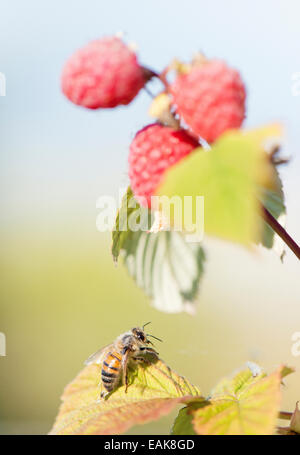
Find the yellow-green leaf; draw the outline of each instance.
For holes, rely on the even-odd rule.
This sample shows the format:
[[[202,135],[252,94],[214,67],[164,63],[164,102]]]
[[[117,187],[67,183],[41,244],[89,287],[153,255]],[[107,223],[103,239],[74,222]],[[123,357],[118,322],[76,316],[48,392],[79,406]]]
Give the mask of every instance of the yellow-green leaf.
[[[196,397],[200,398],[200,391],[188,381],[174,372],[161,359],[149,364],[134,364],[129,366],[129,386],[126,394],[124,386],[120,386],[104,400],[99,401],[102,386],[99,387],[101,365],[93,364],[86,367],[66,388],[62,397],[62,403],[56,421],[50,434],[119,434],[124,432],[134,425],[141,424],[157,419],[169,413],[177,404],[188,402]]]
[[[205,233],[244,244],[248,244],[261,238],[263,226],[260,214],[260,204],[258,200],[261,186],[272,189],[275,185],[274,170],[267,155],[264,151],[264,144],[271,134],[279,133],[275,127],[245,132],[238,130],[228,132],[221,136],[209,151],[202,148],[197,149],[190,155],[169,169],[166,173],[164,180],[157,190],[157,196],[180,196],[182,203],[182,211],[171,209],[171,220],[175,226],[185,223],[184,198],[188,196],[194,213],[186,225],[197,224],[196,196],[204,196],[204,221]],[[163,204],[162,211],[166,212]]]
[[[282,377],[293,371],[283,366],[276,371],[268,376],[263,374],[253,377],[251,370],[240,371],[233,379],[223,379],[220,384],[216,387],[210,399],[210,404],[193,412],[193,423],[196,433],[201,434],[230,435],[265,435],[274,433],[281,399],[281,393],[280,388],[282,381]]]

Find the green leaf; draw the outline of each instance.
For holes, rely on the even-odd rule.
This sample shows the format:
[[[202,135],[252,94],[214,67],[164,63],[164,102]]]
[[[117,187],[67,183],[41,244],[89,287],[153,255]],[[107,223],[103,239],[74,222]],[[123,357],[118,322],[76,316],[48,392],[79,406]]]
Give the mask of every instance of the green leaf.
[[[205,215],[204,215],[205,233],[247,245],[261,236],[262,224],[259,214],[260,208],[257,196],[260,186],[274,188],[273,170],[267,155],[263,150],[263,142],[272,132],[267,128],[246,133],[238,130],[228,132],[221,136],[208,152],[201,147],[167,171],[164,180],[157,190],[157,195],[171,198],[176,195],[181,198],[183,208],[185,196],[192,198],[193,216],[193,223],[196,223],[196,196],[204,196]],[[184,217],[184,207],[178,218],[178,212],[171,213],[171,220],[176,226]]]
[[[260,199],[267,210],[278,220],[279,217],[286,212],[283,189],[281,180],[277,170],[274,165],[274,174],[275,186],[273,189],[267,188],[262,188],[262,193]],[[274,246],[274,236],[275,234],[272,228],[263,220],[263,230],[261,240],[262,245],[270,249]]]
[[[232,379],[224,378],[214,390],[210,399],[210,404],[193,412],[193,425],[195,430],[198,434],[239,435],[262,435],[274,433],[281,399],[281,393],[280,388],[283,377],[293,371],[283,366],[269,376],[260,374],[254,377],[249,369],[240,372]]]
[[[102,386],[99,382],[102,365],[92,364],[84,368],[82,372],[66,387],[62,397],[62,403],[54,425],[50,433],[58,435],[119,434],[124,432],[134,425],[141,424],[156,420],[172,411],[176,405],[188,402],[196,397],[200,399],[200,391],[184,378],[172,371],[161,359],[144,364],[130,364],[128,373],[129,379],[129,386],[126,394],[125,388],[122,384],[104,400],[99,401]]]
[[[208,402],[203,400],[191,403],[187,406],[181,409],[180,410],[174,422],[171,432],[172,435],[195,435],[197,434],[194,429],[192,421],[193,421],[193,414],[192,412],[201,407],[205,406]]]
[[[121,249],[124,243],[130,232],[128,228],[128,219],[131,214],[140,208],[139,204],[135,200],[130,185],[123,197],[120,209],[118,211],[114,228],[112,234],[112,253],[114,261],[117,262],[119,255]]]
[[[197,296],[201,277],[203,273],[203,266],[205,257],[203,249],[199,244],[193,243],[187,243],[184,236],[180,232],[170,231],[163,231],[156,233],[149,233],[141,231],[129,234],[124,245],[124,260],[129,272],[136,282],[139,287],[143,288],[147,295],[151,296],[153,305],[159,310],[173,313],[182,311],[193,312],[193,303]]]

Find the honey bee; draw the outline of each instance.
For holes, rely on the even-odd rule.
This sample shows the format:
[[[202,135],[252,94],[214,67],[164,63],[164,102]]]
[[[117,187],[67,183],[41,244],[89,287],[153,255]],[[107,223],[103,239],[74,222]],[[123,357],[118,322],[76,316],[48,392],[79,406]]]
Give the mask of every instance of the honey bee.
[[[102,363],[101,376],[102,383],[105,390],[101,393],[100,398],[104,399],[107,395],[115,390],[119,384],[122,376],[122,382],[125,386],[125,392],[127,392],[128,386],[128,378],[127,369],[129,361],[149,363],[150,362],[145,359],[144,354],[152,354],[157,360],[158,356],[158,352],[153,348],[149,347],[149,344],[154,345],[147,337],[151,337],[161,341],[160,339],[150,334],[146,334],[143,328],[151,322],[148,322],[142,326],[142,328],[137,327],[133,328],[129,331],[122,334],[111,344],[99,350],[90,356],[85,362],[86,366],[94,363],[98,364]]]

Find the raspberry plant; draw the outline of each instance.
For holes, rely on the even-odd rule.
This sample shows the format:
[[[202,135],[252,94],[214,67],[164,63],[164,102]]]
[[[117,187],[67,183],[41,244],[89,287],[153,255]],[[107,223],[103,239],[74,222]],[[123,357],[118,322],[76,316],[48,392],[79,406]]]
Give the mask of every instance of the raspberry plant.
[[[201,241],[188,241],[187,231],[198,234],[195,207],[197,196],[205,196],[205,233],[248,247],[256,243],[272,249],[276,234],[300,260],[300,248],[277,220],[285,213],[284,194],[277,166],[288,161],[280,156],[281,126],[274,124],[251,130],[242,129],[242,124],[245,117],[246,89],[239,72],[222,61],[198,55],[188,64],[174,60],[160,73],[140,65],[134,52],[119,37],[109,37],[94,41],[75,53],[67,62],[62,72],[62,91],[73,103],[89,109],[108,108],[129,104],[142,88],[153,78],[161,80],[162,90],[151,102],[149,113],[156,120],[136,133],[129,150],[129,175],[130,183],[116,218],[115,228],[112,234],[112,254],[115,262],[122,256],[123,262],[136,282],[151,298],[153,304],[157,309],[168,312],[186,311],[194,314],[206,255]],[[250,365],[230,378],[223,379],[207,398],[186,379],[175,373],[161,360],[146,364],[131,366],[129,372],[129,386],[127,395],[122,385],[104,401],[99,402],[100,391],[98,385],[102,365],[88,365],[66,389],[62,397],[63,401],[51,434],[117,434],[125,431],[133,425],[145,423],[168,413],[178,404],[184,404],[173,425],[172,434],[289,434],[300,433],[300,417],[297,405],[293,414],[280,411],[281,390],[282,380],[294,370],[283,365],[269,375],[256,365]],[[183,203],[177,210],[168,210],[157,196],[184,199],[191,196],[192,203],[188,213]],[[289,427],[278,427],[277,418],[290,420]],[[182,230],[176,229],[189,219]],[[132,224],[139,225],[139,229],[131,229]]]

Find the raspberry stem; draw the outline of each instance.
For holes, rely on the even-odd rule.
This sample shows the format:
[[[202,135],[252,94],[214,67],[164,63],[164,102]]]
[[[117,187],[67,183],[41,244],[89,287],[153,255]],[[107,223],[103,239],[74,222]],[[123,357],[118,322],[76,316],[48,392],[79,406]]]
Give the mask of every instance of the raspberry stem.
[[[263,206],[262,205],[263,212],[263,216],[268,225],[273,229],[276,233],[284,242],[291,250],[296,256],[300,261],[300,248],[298,245],[282,226],[278,222],[268,210]]]
[[[149,68],[145,67],[143,67],[143,69],[145,76],[146,81],[148,81],[154,77],[155,77],[161,81],[167,92],[169,89],[169,84],[166,77],[166,70],[165,70],[160,73],[157,72]]]
[[[169,93],[169,84],[166,77],[169,67],[166,67],[160,74],[151,69],[144,67],[143,68],[146,80],[148,81],[154,77],[155,77],[161,81],[165,88],[165,92]],[[167,125],[173,128],[178,129],[182,129],[184,132],[198,143],[199,143],[199,137],[190,130],[186,129],[180,128],[180,123],[178,119],[176,118],[175,113],[170,110],[169,114],[169,120],[164,122]],[[153,97],[152,93],[148,90],[146,86],[144,88],[149,95],[153,98]]]

